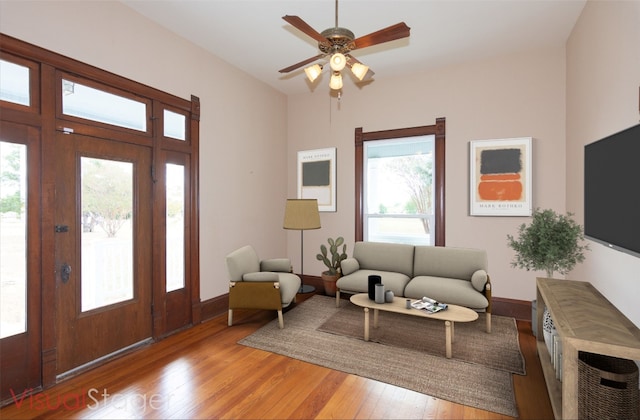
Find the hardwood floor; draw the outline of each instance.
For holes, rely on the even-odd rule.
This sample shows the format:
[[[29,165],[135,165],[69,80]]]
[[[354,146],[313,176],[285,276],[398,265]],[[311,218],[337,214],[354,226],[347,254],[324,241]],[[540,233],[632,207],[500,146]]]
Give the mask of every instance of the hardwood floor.
[[[72,378],[33,396],[16,395],[16,402],[0,410],[0,419],[35,418],[246,418],[309,419],[313,418],[492,419],[506,419],[510,417],[457,404],[380,382],[310,364],[237,344],[238,340],[253,332],[275,317],[275,311],[234,311],[234,327],[226,327],[226,315],[220,316]],[[526,363],[527,376],[512,375],[520,419],[554,419],[529,322],[518,321],[520,343]]]

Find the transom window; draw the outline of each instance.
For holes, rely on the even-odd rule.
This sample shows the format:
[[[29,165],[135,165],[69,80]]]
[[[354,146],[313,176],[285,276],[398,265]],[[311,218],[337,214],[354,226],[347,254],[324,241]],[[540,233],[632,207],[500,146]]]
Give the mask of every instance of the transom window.
[[[126,97],[114,94],[87,86],[70,80],[62,79],[62,110],[63,114],[140,131],[147,132],[147,105],[143,102],[133,100]]]
[[[29,67],[24,66],[4,60],[0,60],[0,100],[26,106],[30,106],[30,71]]]

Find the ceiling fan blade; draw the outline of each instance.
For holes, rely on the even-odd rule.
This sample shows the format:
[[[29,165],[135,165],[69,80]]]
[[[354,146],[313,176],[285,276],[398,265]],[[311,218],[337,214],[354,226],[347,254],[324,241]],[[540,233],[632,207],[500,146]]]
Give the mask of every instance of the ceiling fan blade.
[[[358,38],[354,40],[355,49],[363,48],[399,39],[409,37],[410,33],[410,28],[403,22],[402,22]]]
[[[314,39],[320,43],[327,43],[327,38],[324,37],[318,32],[314,29],[298,16],[286,15],[282,18],[296,28]]]
[[[312,62],[324,57],[326,55],[323,53],[310,58],[285,68],[284,68],[278,71],[281,73],[287,73],[292,71]]]

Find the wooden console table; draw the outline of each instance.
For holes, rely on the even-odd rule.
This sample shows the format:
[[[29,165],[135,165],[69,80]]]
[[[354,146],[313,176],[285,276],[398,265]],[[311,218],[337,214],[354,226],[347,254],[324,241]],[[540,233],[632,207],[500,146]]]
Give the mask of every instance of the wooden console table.
[[[588,282],[542,278],[537,278],[537,347],[555,418],[578,419],[578,352],[582,351],[633,360],[640,360],[640,330],[596,289]],[[557,380],[543,336],[543,313],[545,304],[551,314],[554,324],[562,343],[562,382]]]

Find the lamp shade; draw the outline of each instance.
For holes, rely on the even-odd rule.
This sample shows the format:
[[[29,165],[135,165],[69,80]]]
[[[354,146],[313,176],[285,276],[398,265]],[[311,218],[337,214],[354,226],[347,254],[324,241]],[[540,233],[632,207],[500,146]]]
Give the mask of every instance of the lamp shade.
[[[363,80],[369,70],[369,67],[360,63],[354,63],[351,68],[353,74],[361,81]]]
[[[334,53],[330,59],[330,66],[333,71],[341,71],[345,66],[347,61],[345,56],[343,54],[339,53]]]
[[[322,72],[322,68],[319,64],[315,64],[313,65],[305,68],[304,70],[308,78],[311,82],[314,82],[321,73]]]
[[[317,229],[321,228],[317,199],[287,199],[286,203],[283,229],[300,230],[304,230]]]
[[[341,73],[336,71],[332,74],[329,85],[331,89],[335,90],[339,90],[343,87],[343,83]]]

